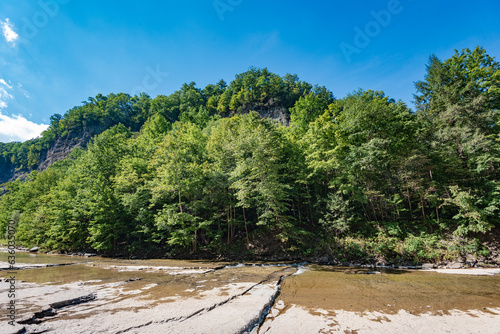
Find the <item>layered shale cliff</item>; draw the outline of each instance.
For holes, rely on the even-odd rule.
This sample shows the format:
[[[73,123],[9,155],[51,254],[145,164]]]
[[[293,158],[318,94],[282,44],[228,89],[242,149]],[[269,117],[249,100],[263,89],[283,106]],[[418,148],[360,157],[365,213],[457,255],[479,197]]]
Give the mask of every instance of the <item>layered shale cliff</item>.
[[[40,172],[48,168],[52,164],[57,161],[66,158],[71,151],[76,147],[85,148],[90,139],[94,136],[106,129],[102,126],[92,126],[79,131],[74,130],[68,132],[66,135],[57,137],[48,149],[42,150],[37,164],[33,168],[19,167],[10,163],[9,161],[5,162],[0,160],[0,184],[20,178],[20,179],[24,179],[28,174],[34,170]]]

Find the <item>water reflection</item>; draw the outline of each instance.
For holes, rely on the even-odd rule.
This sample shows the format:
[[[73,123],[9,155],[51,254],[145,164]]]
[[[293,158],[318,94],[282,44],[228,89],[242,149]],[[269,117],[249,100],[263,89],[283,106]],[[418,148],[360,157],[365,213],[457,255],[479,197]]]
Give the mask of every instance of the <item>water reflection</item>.
[[[312,266],[310,270],[300,275],[287,278],[283,284],[280,297],[286,306],[297,305],[310,309],[343,310],[358,312],[371,312],[378,311],[383,313],[394,314],[401,310],[405,310],[415,314],[425,313],[448,314],[450,310],[483,310],[500,307],[500,276],[483,276],[451,275],[425,271],[376,268],[358,268],[323,266]]]

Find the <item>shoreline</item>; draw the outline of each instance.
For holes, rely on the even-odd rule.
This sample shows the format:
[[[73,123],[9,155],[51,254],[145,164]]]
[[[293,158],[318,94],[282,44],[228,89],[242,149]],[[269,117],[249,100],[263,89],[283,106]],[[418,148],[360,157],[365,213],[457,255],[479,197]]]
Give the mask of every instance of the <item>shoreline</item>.
[[[423,263],[415,265],[399,264],[383,265],[379,263],[367,264],[353,262],[343,263],[334,263],[322,261],[321,259],[309,259],[305,261],[300,261],[286,260],[282,261],[274,259],[245,260],[243,259],[234,260],[224,259],[200,259],[196,260],[181,258],[151,258],[137,259],[109,257],[104,257],[94,254],[90,255],[86,254],[59,254],[40,252],[30,252],[25,249],[19,249],[19,252],[26,254],[32,254],[34,259],[37,255],[47,256],[61,259],[65,257],[69,259],[74,258],[81,260],[89,258],[88,262],[77,261],[73,263],[68,262],[54,263],[46,263],[42,258],[40,262],[25,262],[20,259],[15,265],[18,270],[71,265],[91,263],[95,263],[95,265],[105,265],[106,262],[119,261],[127,261],[127,263],[119,264],[107,264],[108,266],[117,267],[121,267],[136,268],[136,270],[164,268],[164,265],[152,263],[140,263],[148,261],[153,262],[160,261],[177,261],[181,263],[184,261],[199,261],[203,263],[217,264],[215,268],[227,266],[241,266],[254,267],[270,265],[273,266],[305,266],[309,265],[330,266],[337,268],[344,268],[361,269],[356,273],[365,274],[380,273],[380,270],[413,270],[427,272],[433,272],[445,274],[472,275],[485,275],[489,276],[494,275],[500,275],[500,266],[468,267],[463,265],[463,263],[451,262],[444,264]],[[8,270],[10,265],[0,265],[0,272]],[[0,252],[4,252],[3,246],[0,246]],[[103,260],[104,264],[99,264],[99,260]],[[203,269],[193,267],[192,269]]]
[[[324,256],[320,257],[299,257],[295,258],[271,256],[267,257],[248,258],[232,256],[209,258],[196,257],[192,258],[188,257],[161,257],[141,258],[133,256],[128,257],[112,256],[107,256],[95,253],[82,252],[66,253],[46,252],[37,250],[31,252],[29,248],[21,247],[16,247],[16,252],[20,252],[30,254],[38,254],[46,256],[59,256],[73,258],[99,258],[109,260],[151,261],[156,260],[198,261],[207,262],[239,264],[240,263],[250,263],[261,264],[265,263],[280,264],[297,264],[302,263],[306,264],[327,265],[339,267],[370,268],[418,270],[455,273],[465,270],[475,269],[480,270],[477,272],[485,271],[500,270],[500,264],[481,263],[477,262],[446,261],[437,263],[423,263],[411,264],[407,262],[386,264],[378,262],[374,263],[354,262],[356,261],[342,262]],[[0,244],[0,252],[7,250],[6,245]]]

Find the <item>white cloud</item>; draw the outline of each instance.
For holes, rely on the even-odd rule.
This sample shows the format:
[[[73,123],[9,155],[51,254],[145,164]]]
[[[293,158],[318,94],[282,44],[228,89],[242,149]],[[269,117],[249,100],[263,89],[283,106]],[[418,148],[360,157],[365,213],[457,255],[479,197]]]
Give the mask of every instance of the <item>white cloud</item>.
[[[10,89],[13,87],[8,84],[7,83],[4,79],[0,79],[0,84],[4,85],[8,88]]]
[[[8,91],[8,90],[12,89],[12,86],[7,83],[4,79],[0,79],[0,109],[6,108],[7,106],[7,102],[5,101],[9,99],[13,99],[12,93],[11,95]]]
[[[24,117],[20,115],[14,116],[11,117],[2,113],[2,109],[8,108],[7,100],[14,98],[10,91],[14,89],[12,85],[8,83],[4,79],[0,79],[0,142],[23,141],[38,137],[42,132],[48,128],[48,125],[44,124],[37,124],[28,120]],[[18,89],[20,90],[26,95],[28,94],[22,87],[22,86],[19,82]]]
[[[7,17],[4,22],[0,20],[0,24],[2,31],[3,34],[7,42],[12,44],[13,46],[17,40],[19,36],[14,30],[14,26],[13,25]]]
[[[0,111],[0,142],[21,141],[25,141],[34,138],[38,137],[41,133],[47,129],[49,125],[43,124],[37,124],[28,120],[20,115],[10,117],[6,115],[3,115]]]

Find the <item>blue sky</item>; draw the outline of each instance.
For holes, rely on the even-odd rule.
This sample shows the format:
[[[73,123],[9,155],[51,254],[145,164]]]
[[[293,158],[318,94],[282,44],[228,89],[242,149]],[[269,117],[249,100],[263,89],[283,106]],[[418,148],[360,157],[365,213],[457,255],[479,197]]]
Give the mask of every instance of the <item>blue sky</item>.
[[[391,97],[402,100],[413,108],[414,82],[423,79],[429,54],[435,54],[442,59],[450,58],[454,49],[473,48],[477,45],[483,46],[491,56],[500,57],[500,1],[418,1],[414,0],[352,1],[283,1],[217,0],[147,1],[41,0],[37,1],[3,0],[0,4],[0,133],[0,141],[25,140],[41,133],[52,114],[65,112],[90,96],[122,92],[133,94],[143,90],[153,97],[159,94],[169,95],[185,82],[195,81],[199,88],[223,78],[229,83],[237,73],[245,72],[250,66],[265,67],[278,74],[295,73],[304,81],[327,86],[338,99],[359,88],[381,90]]]

